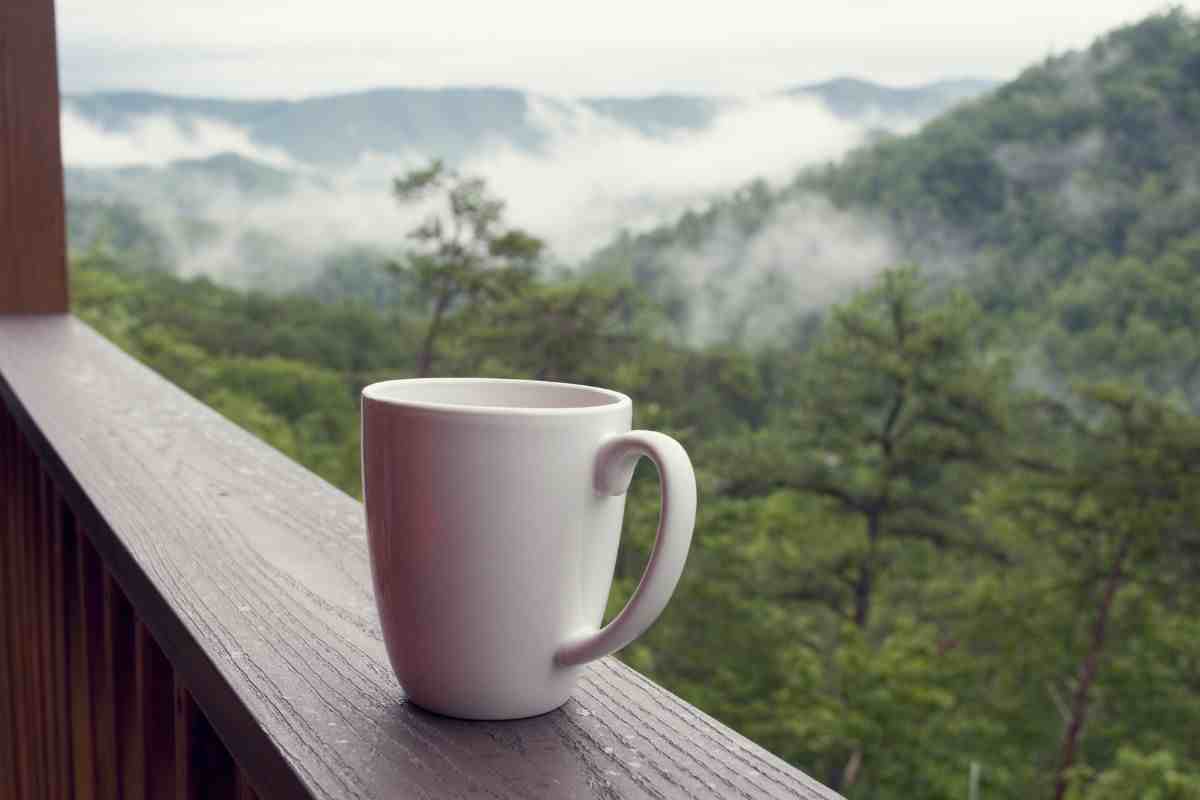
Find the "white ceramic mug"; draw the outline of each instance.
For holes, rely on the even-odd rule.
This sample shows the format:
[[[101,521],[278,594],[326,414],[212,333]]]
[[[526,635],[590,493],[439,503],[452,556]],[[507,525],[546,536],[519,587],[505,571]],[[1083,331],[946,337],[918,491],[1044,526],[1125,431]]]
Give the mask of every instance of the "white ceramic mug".
[[[369,385],[362,394],[362,446],[364,492],[375,597],[391,665],[411,702],[448,716],[478,719],[521,718],[549,711],[567,701],[583,664],[620,649],[644,632],[664,609],[680,578],[692,536],[696,506],[696,482],[687,452],[673,439],[657,432],[631,431],[632,403],[626,395],[603,389],[561,383],[467,378],[395,380]],[[627,489],[639,456],[655,462],[663,489],[657,539],[641,582],[620,615],[600,629],[613,577]]]

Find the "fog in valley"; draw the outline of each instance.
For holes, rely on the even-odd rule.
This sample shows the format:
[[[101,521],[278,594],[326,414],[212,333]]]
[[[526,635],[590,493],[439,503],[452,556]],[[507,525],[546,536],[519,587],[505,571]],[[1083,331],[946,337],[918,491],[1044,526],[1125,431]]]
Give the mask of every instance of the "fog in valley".
[[[381,261],[402,251],[407,233],[428,210],[398,207],[390,195],[390,180],[445,154],[406,144],[400,135],[393,150],[368,149],[335,163],[315,163],[226,119],[172,110],[121,114],[115,121],[87,115],[68,99],[62,114],[64,158],[68,167],[68,196],[74,208],[72,242],[79,249],[104,238],[103,228],[89,228],[86,210],[117,203],[135,210],[165,241],[173,269],[185,275],[206,274],[227,284],[284,290],[300,288],[319,275],[329,254],[354,247],[358,253],[376,251]],[[700,124],[620,119],[584,102],[525,95],[524,131],[484,130],[453,164],[463,173],[484,176],[495,193],[506,200],[508,221],[548,241],[554,262],[574,266],[623,230],[637,232],[668,222],[757,178],[774,185],[790,180],[803,166],[834,160],[878,131],[904,132],[918,127],[919,117],[867,108],[839,115],[818,97],[781,95],[713,101],[711,115]],[[827,225],[828,208],[816,203],[791,209],[761,232],[761,241],[745,248],[758,263],[773,265],[786,260],[812,264],[810,278],[838,284],[888,265],[889,247],[861,221],[839,218]],[[805,254],[838,252],[840,237],[853,255],[844,275],[824,256],[806,262]],[[713,271],[695,253],[693,283],[702,283]],[[718,232],[713,251],[728,250],[727,234]],[[827,290],[817,285],[808,291],[823,298]],[[203,223],[205,235],[195,236],[197,222]]]

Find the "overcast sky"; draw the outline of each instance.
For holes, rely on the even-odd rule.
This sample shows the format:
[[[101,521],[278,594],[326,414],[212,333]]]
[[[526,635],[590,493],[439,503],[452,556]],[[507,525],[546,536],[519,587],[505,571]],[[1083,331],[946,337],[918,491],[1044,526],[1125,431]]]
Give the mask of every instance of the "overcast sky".
[[[1168,6],[1151,0],[967,0],[828,0],[819,4],[802,0],[605,0],[585,3],[560,0],[431,0],[420,2],[365,0],[56,0],[63,91],[135,88],[185,94],[242,97],[297,97],[382,86],[503,85],[560,95],[645,95],[663,92],[747,95],[842,75],[855,75],[898,86],[953,76],[1007,78],[1049,53],[1085,46],[1095,35]],[[1200,0],[1181,4],[1195,13]]]

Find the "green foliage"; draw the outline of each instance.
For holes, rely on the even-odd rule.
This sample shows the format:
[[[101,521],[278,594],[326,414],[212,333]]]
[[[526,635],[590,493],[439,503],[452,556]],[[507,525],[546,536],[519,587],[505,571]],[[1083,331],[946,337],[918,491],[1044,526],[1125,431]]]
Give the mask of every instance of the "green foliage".
[[[446,213],[434,213],[408,234],[418,248],[390,266],[392,273],[413,283],[416,299],[429,308],[429,319],[417,359],[416,371],[418,376],[429,376],[446,315],[476,308],[514,296],[529,280],[544,243],[521,230],[502,230],[504,202],[490,194],[483,178],[460,175],[436,159],[427,167],[414,170],[393,182],[394,195],[401,204],[417,203],[432,194],[443,193],[447,208]]]
[[[925,309],[921,304],[922,285],[914,269],[885,272],[878,286],[835,311],[825,333],[805,360],[793,410],[781,421],[763,431],[751,446],[755,451],[728,460],[735,470],[729,492],[749,492],[783,486],[825,498],[842,517],[845,546],[822,565],[823,581],[808,581],[800,592],[826,604],[865,628],[881,574],[896,558],[896,550],[913,542],[941,549],[962,548],[1003,555],[968,526],[963,513],[980,471],[1001,461],[1006,422],[1002,400],[1007,388],[1007,372],[1002,365],[979,364],[969,333],[979,310],[961,295]]]
[[[526,375],[537,379],[587,383],[602,382],[612,371],[613,366],[627,359],[638,341],[630,321],[636,313],[634,297],[628,287],[611,287],[566,282],[559,284],[533,287],[476,311],[464,323],[461,343],[465,358],[470,359],[472,354],[489,355],[471,370],[479,374]]]
[[[127,203],[68,197],[66,207],[69,246],[75,251],[84,252],[107,248],[121,253],[123,269],[135,271],[157,270],[174,271],[177,255],[162,232],[146,221],[138,208]]]
[[[1122,748],[1118,753],[1115,765],[1097,774],[1090,770],[1077,770],[1071,791],[1067,795],[1068,800],[1200,800],[1200,773],[1180,771],[1176,758],[1167,750],[1151,753],[1142,753],[1129,748]]]
[[[1140,739],[1145,732],[1108,722],[1090,726],[1088,743],[1082,737],[1098,698],[1108,693],[1114,650],[1119,656],[1142,637],[1124,620],[1144,604],[1193,604],[1197,596],[1191,585],[1195,564],[1188,565],[1188,555],[1200,549],[1200,420],[1129,387],[1110,384],[1079,389],[1080,412],[1053,408],[1056,426],[1068,428],[1069,436],[1050,436],[1051,448],[1035,448],[1023,471],[1009,471],[977,504],[978,511],[1010,541],[1029,536],[1055,565],[1054,576],[1078,610],[1065,624],[1061,642],[1066,659],[1060,675],[1049,677],[1050,684],[1065,687],[1060,693],[1064,726],[1056,748],[1055,797],[1062,797],[1086,745],[1093,752],[1110,749],[1117,743]],[[1193,713],[1182,714],[1192,731],[1200,721]],[[1169,717],[1156,722],[1159,732],[1172,723]]]
[[[721,288],[752,280],[746,269],[755,234],[783,208],[825,198],[893,243],[905,260],[925,264],[954,277],[989,314],[1022,315],[1025,324],[1008,326],[989,319],[990,332],[1015,349],[1043,347],[1042,333],[1057,319],[1056,294],[1066,281],[1078,293],[1096,271],[1131,258],[1168,271],[1160,259],[1182,239],[1193,236],[1200,216],[1200,80],[1200,20],[1176,9],[1113,32],[1086,49],[1050,58],[980,99],[962,105],[908,136],[888,136],[856,150],[840,162],[807,169],[776,191],[756,182],[668,225],[636,235],[622,234],[588,260],[587,269],[621,276],[654,298],[683,329],[703,299],[690,291],[685,271],[698,252],[720,263]],[[1054,353],[1044,360],[1049,379],[1064,383],[1076,368],[1059,365],[1068,354]],[[783,278],[803,287],[810,280],[800,258]],[[1108,311],[1098,294],[1087,297],[1088,307],[1103,317]],[[1189,376],[1146,374],[1152,382],[1175,381]],[[734,343],[739,329],[732,324],[724,333]]]
[[[1065,281],[1049,299],[1049,320],[1043,332],[1046,363],[1053,375],[1071,375],[1093,379],[1136,379],[1150,390],[1163,394],[1175,394],[1195,410],[1200,410],[1200,237],[1191,236],[1174,241],[1150,264],[1131,256],[1116,260],[1105,256],[1088,265],[1087,269]]]
[[[689,350],[658,337],[658,316],[621,284],[532,277],[511,297],[447,319],[444,365],[447,370],[586,381],[619,387],[635,396],[639,425],[672,431],[695,453],[703,497],[695,544],[678,596],[657,626],[625,653],[627,661],[851,797],[959,797],[973,762],[982,768],[984,797],[1049,796],[1064,723],[1056,704],[1067,704],[1094,617],[1096,573],[1113,551],[1103,540],[1082,540],[1052,515],[1068,508],[1074,521],[1114,525],[1140,534],[1139,571],[1112,604],[1103,671],[1091,693],[1089,732],[1078,762],[1107,775],[1125,741],[1153,753],[1170,747],[1182,776],[1200,762],[1200,752],[1178,743],[1200,724],[1200,631],[1195,517],[1195,421],[1190,415],[1115,386],[1075,394],[1071,404],[1014,395],[1007,361],[979,348],[983,311],[962,295],[931,291],[914,269],[897,269],[827,317],[805,352],[755,356],[728,348]],[[368,380],[411,373],[413,328],[370,307],[238,293],[204,282],[122,271],[113,256],[96,250],[76,260],[74,282],[78,313],[190,392],[350,492],[358,490],[357,389]],[[631,491],[611,610],[618,609],[635,585],[652,546],[658,491],[643,466]],[[1160,492],[1155,512],[1129,510],[1150,489]],[[1118,778],[1088,778],[1088,786],[1107,786]]]
[[[327,304],[301,297],[278,298],[223,289],[204,279],[185,281],[163,273],[125,271],[119,254],[96,248],[73,259],[72,290],[77,315],[186,390],[289,455],[307,464],[344,490],[356,494],[360,491],[357,443],[357,390],[380,370],[395,370],[397,364],[410,362],[413,356],[400,327],[369,306],[346,302]]]

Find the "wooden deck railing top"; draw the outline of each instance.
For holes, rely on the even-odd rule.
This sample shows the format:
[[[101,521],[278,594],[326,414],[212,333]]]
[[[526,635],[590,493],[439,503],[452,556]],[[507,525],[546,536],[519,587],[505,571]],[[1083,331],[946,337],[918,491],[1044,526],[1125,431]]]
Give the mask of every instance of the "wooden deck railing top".
[[[404,798],[833,798],[829,790],[612,658],[592,665],[568,706],[541,717],[505,723],[473,723],[437,717],[407,703],[388,666],[373,605],[361,505],[136,362],[72,316],[0,317],[0,399],[110,574],[254,789],[263,797],[400,799]]]

